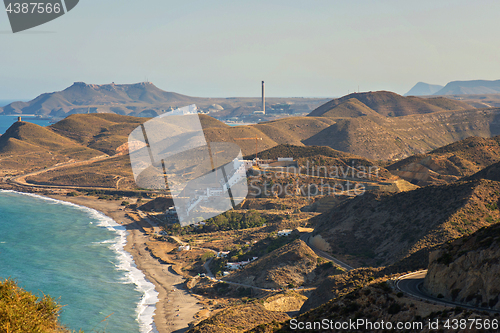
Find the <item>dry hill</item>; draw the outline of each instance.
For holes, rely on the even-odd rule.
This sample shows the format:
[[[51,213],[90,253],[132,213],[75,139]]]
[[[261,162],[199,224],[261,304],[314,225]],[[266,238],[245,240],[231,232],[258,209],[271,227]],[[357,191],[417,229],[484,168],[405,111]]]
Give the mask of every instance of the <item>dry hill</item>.
[[[475,232],[478,229],[500,220],[500,212],[491,206],[500,199],[500,183],[486,180],[454,183],[450,185],[424,187],[411,191],[388,195],[367,192],[364,196],[359,196],[340,205],[328,212],[314,218],[316,225],[314,235],[320,235],[329,245],[332,254],[345,260],[353,266],[376,266],[392,264],[404,258],[406,269],[426,268],[428,250],[447,241]]]
[[[436,305],[406,297],[392,288],[387,277],[376,279],[364,287],[360,287],[348,294],[330,301],[312,310],[285,322],[278,323],[272,322],[254,328],[249,332],[258,333],[283,332],[296,332],[300,330],[310,332],[386,332],[390,331],[399,332],[418,332],[425,333],[442,331],[471,332],[497,332],[496,328],[478,329],[466,325],[467,329],[459,330],[434,329],[429,326],[429,322],[435,323],[437,321],[439,327],[444,327],[447,319],[449,323],[498,322],[498,316],[480,311],[468,311],[459,307],[453,308]],[[344,323],[348,324],[343,329],[338,327]],[[397,324],[410,325],[406,327],[398,327]],[[391,323],[391,329],[387,329]]]
[[[461,238],[443,246],[440,250],[431,253],[428,273],[425,279],[424,287],[426,291],[435,296],[470,305],[500,310],[500,267],[498,263],[500,259],[500,223],[492,226],[484,228],[469,236]],[[491,205],[498,210],[498,202]]]
[[[470,137],[464,140],[458,141],[425,154],[418,154],[397,162],[387,167],[392,173],[414,184],[421,186],[432,184],[443,184],[455,181],[463,177],[469,176],[494,163],[500,161],[500,135],[492,138]]]
[[[310,113],[310,116],[317,117],[333,117],[337,118],[356,117],[366,115],[373,115],[377,114],[388,117],[397,117],[415,114],[421,114],[453,110],[463,110],[472,108],[468,104],[440,97],[427,99],[412,96],[406,97],[387,91],[379,91],[375,92],[354,93],[331,101],[321,106]]]
[[[188,331],[190,333],[233,333],[246,331],[253,328],[258,325],[264,324],[270,322],[278,322],[286,320],[290,318],[285,312],[271,311],[267,310],[262,304],[256,303],[252,303],[229,307],[213,315],[209,318],[202,321],[193,328]]]
[[[497,162],[471,176],[465,179],[487,179],[496,181],[500,181],[500,162]]]
[[[318,261],[318,257],[302,240],[296,240],[269,253],[245,266],[241,269],[229,276],[227,280],[260,287],[265,288],[277,288],[275,289],[290,287],[294,288],[303,285],[309,285],[314,283],[325,267],[321,267],[321,260]]]
[[[336,123],[307,139],[302,141],[306,145],[328,146],[338,150],[351,153],[375,160],[380,159],[384,160],[404,158],[419,153],[424,153],[437,148],[471,136],[489,137],[500,134],[500,109],[484,109],[478,110],[445,111],[397,117],[365,116],[353,118],[334,119]]]

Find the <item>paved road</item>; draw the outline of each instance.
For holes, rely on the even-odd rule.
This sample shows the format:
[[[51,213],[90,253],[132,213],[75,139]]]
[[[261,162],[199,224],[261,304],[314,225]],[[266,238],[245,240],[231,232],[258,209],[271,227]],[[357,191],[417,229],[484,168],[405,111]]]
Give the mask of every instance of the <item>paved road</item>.
[[[460,307],[475,310],[482,311],[486,311],[494,313],[500,313],[500,310],[492,310],[492,309],[476,307],[465,304],[450,301],[428,295],[422,290],[422,286],[424,282],[425,277],[427,274],[427,270],[423,270],[404,275],[399,278],[396,283],[397,289],[409,295],[422,300],[426,300],[440,305],[452,307]]]
[[[334,263],[348,271],[353,270],[354,268],[343,262],[333,257],[325,252],[318,249],[312,245],[311,245],[309,241],[311,234],[312,233],[306,233],[308,234],[304,234],[299,238],[303,241],[319,256],[327,260],[334,262]]]

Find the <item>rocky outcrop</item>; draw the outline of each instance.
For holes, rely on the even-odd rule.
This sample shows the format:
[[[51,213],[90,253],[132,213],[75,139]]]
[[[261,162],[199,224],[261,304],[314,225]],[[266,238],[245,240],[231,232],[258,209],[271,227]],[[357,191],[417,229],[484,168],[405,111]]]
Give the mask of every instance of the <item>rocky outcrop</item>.
[[[424,288],[429,294],[454,301],[481,307],[500,309],[500,304],[499,300],[500,294],[500,223],[491,227],[481,229],[473,235],[456,240],[439,250],[431,253],[428,271],[424,284]]]
[[[293,292],[287,292],[289,293],[275,295],[266,299],[263,304],[265,309],[271,311],[286,312],[295,311],[299,311],[302,306],[307,299],[307,297]]]
[[[423,255],[425,251],[475,232],[480,228],[500,221],[500,213],[496,206],[500,199],[500,182],[484,180],[465,182],[457,182],[450,185],[436,186],[429,186],[410,191],[390,195],[382,193],[367,193],[344,202],[328,212],[310,219],[316,225],[312,236],[320,235],[330,246],[330,253],[353,267],[382,266],[391,265],[403,259],[416,255],[420,259],[405,263],[404,270],[415,270],[428,267],[428,252]]]

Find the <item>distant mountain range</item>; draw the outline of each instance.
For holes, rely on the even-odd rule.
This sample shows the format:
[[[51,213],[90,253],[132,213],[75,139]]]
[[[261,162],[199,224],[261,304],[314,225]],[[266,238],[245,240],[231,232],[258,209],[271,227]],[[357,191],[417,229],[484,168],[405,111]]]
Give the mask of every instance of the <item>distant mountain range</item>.
[[[0,109],[0,113],[9,114],[27,114],[48,115],[60,117],[64,117],[70,113],[100,113],[105,112],[109,113],[143,115],[149,110],[154,111],[158,111],[158,106],[166,105],[174,106],[180,103],[183,105],[198,102],[204,99],[202,99],[183,95],[171,92],[167,92],[160,89],[151,83],[145,82],[134,84],[127,84],[117,85],[112,83],[103,85],[87,84],[83,82],[75,82],[73,85],[61,91],[49,93],[45,93],[28,102],[14,102]],[[149,112],[150,116],[157,112]]]
[[[450,82],[445,86],[433,85],[422,82],[417,83],[414,87],[403,96],[418,96],[441,95],[477,95],[500,94],[500,80],[491,81],[487,80],[472,80],[470,81],[454,81]]]
[[[493,81],[481,80],[474,80],[472,81],[454,81],[449,83],[443,88],[433,95],[446,95],[479,94],[500,94],[500,80]]]
[[[203,111],[209,113],[217,113],[217,117],[227,118],[250,115],[255,111],[262,110],[261,97],[247,98],[212,98],[194,97],[172,92],[163,91],[150,82],[144,82],[133,84],[109,84],[99,85],[76,82],[72,85],[61,91],[45,93],[28,102],[14,102],[0,108],[0,114],[24,114],[47,115],[63,118],[70,114],[99,113],[109,113],[145,117],[154,117],[176,108],[192,104],[196,104]],[[269,114],[275,114],[285,108],[288,113],[307,113],[330,99],[327,98],[267,98]],[[255,118],[260,118],[266,119],[262,115]]]
[[[258,150],[262,151],[279,145],[288,144],[299,146],[327,146],[333,149],[375,160],[401,159],[416,154],[425,153],[444,145],[472,136],[488,137],[500,135],[500,108],[476,109],[462,101],[439,97],[428,98],[416,97],[404,97],[391,92],[378,92],[356,93],[328,101],[314,110],[306,117],[290,117],[247,126],[230,127],[209,117],[211,125],[205,128],[205,135],[213,142],[233,142],[233,138],[244,138],[259,137]],[[114,125],[120,130],[122,121],[136,126],[144,120],[110,114],[106,117],[102,114],[125,109],[131,114],[138,113],[143,116],[155,106],[149,102],[171,101],[185,104],[189,96],[164,92],[150,84],[143,84],[116,86],[112,85],[96,86],[78,83],[61,92],[42,95],[33,101],[24,104],[22,109],[18,102],[7,107],[19,107],[16,112],[31,113],[36,109],[48,111],[54,105],[64,105],[71,110],[67,115],[79,108],[85,114],[89,109],[96,117],[68,117],[62,122],[51,127],[56,132],[78,142],[86,140],[85,147],[109,154],[115,153],[104,146],[111,146],[113,150],[126,143],[127,132],[112,136]],[[15,146],[20,149],[29,150],[31,142],[24,140],[0,143],[0,153]],[[255,141],[237,141],[246,155],[255,153]],[[102,104],[97,111],[92,111],[92,106],[78,106],[77,103],[83,103],[82,96],[87,100]],[[131,100],[140,101],[136,103],[122,104]],[[477,170],[471,167],[471,172],[463,175],[469,175]],[[127,131],[133,129],[133,125],[127,125]],[[42,136],[41,129],[33,130]],[[10,136],[6,132],[3,141]]]

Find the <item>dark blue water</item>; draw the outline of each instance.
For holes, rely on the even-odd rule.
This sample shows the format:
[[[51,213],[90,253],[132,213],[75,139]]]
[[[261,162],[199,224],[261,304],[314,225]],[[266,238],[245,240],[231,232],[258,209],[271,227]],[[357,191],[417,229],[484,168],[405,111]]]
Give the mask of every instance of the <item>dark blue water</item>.
[[[0,115],[0,134],[4,134],[7,129],[14,123],[18,120],[18,116],[3,115]],[[20,116],[22,117],[22,121],[30,122],[41,126],[49,126],[50,124],[50,120],[42,120],[32,116]]]
[[[131,256],[123,250],[127,231],[111,219],[94,210],[50,199],[0,190],[0,278],[12,277],[24,288],[41,296],[41,292],[56,298],[60,298],[59,302],[65,306],[61,316],[61,322],[73,330],[117,332],[149,332],[153,331],[152,318],[157,297],[154,287],[135,266]]]

